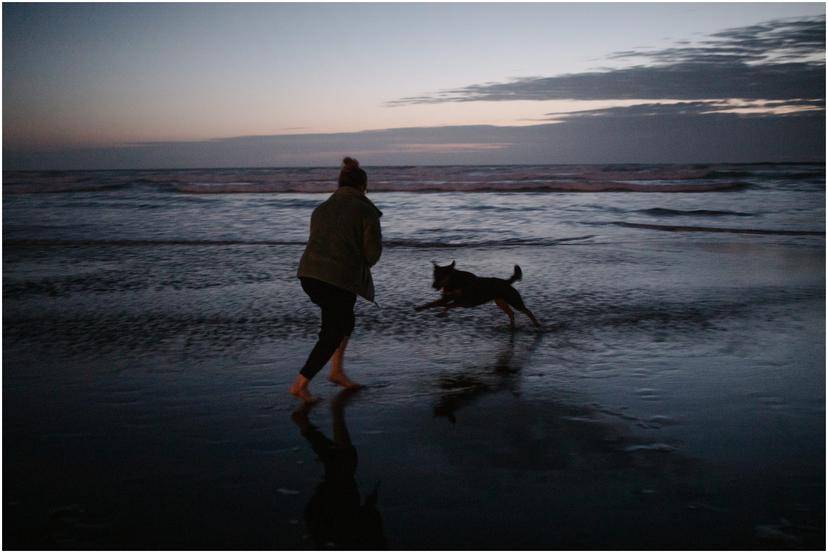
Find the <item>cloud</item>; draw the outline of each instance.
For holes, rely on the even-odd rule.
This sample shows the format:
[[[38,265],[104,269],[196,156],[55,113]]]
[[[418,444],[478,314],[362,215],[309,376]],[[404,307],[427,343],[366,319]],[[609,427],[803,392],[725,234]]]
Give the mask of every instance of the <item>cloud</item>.
[[[611,57],[617,60],[643,58],[645,65],[553,77],[532,77],[505,82],[472,85],[427,96],[398,100],[395,104],[449,102],[569,99],[595,100],[634,100],[635,105],[549,114],[542,124],[522,126],[480,125],[390,129],[347,133],[252,136],[188,142],[162,142],[48,152],[20,151],[4,146],[5,169],[97,169],[305,166],[336,166],[345,154],[356,155],[365,165],[470,164],[664,163],[825,161],[825,18],[778,21],[723,31],[695,44],[679,44],[671,49],[616,52]]]
[[[395,129],[351,133],[241,137],[198,142],[164,142],[108,148],[95,148],[58,152],[14,152],[4,147],[5,169],[122,169],[303,166],[336,166],[345,154],[354,155],[365,165],[516,164],[621,163],[678,163],[824,161],[826,125],[824,111],[803,111],[792,113],[733,113],[714,110],[716,102],[693,101],[670,104],[647,104],[563,114],[550,114],[558,122],[529,126],[499,127],[486,125]]]
[[[664,116],[683,116],[688,118],[709,115],[734,115],[757,118],[773,116],[790,117],[802,117],[813,116],[814,112],[823,112],[825,108],[825,100],[816,99],[812,100],[792,99],[794,100],[737,102],[732,101],[712,100],[664,103],[644,103],[631,106],[606,108],[560,113],[547,113],[551,121],[572,121],[581,118],[595,117],[610,118],[634,118]]]
[[[654,62],[665,64],[692,63],[703,63],[708,64],[741,62],[749,64],[756,63],[800,62],[806,60],[821,61],[824,65],[825,37],[825,17],[810,17],[801,19],[782,19],[745,27],[729,29],[711,35],[711,39],[701,41],[693,47],[686,41],[678,42],[687,46],[653,51],[637,50],[613,53],[608,58],[618,59],[644,57]]]
[[[657,50],[640,49],[609,54],[610,59],[623,60],[642,58],[645,63],[629,67],[548,77],[528,77],[497,83],[474,84],[459,88],[440,91],[429,95],[410,97],[388,102],[389,106],[399,105],[456,102],[528,100],[587,100],[656,99],[697,100],[734,98],[775,100],[825,99],[825,16],[791,20],[778,20],[761,24],[722,31],[697,44]]]
[[[477,151],[500,150],[512,145],[509,143],[411,143],[409,144],[400,144],[401,150],[395,150],[397,151],[440,153],[471,152]]]

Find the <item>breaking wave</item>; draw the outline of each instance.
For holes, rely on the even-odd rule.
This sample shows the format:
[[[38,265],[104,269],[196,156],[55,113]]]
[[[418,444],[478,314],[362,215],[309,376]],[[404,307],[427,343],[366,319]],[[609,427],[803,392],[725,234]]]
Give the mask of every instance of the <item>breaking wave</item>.
[[[744,182],[715,182],[669,183],[661,182],[653,183],[604,181],[562,182],[547,180],[524,180],[520,181],[463,181],[382,183],[369,185],[371,192],[415,192],[419,193],[460,192],[584,192],[592,193],[601,192],[635,192],[684,193],[729,191],[747,188],[751,184]],[[195,194],[283,193],[321,193],[332,192],[330,183],[306,183],[189,183],[175,185],[175,190],[180,193]]]
[[[624,227],[664,231],[671,232],[699,232],[722,233],[756,234],[769,235],[810,236],[825,236],[825,231],[795,230],[767,229],[743,228],[733,228],[689,226],[646,224],[623,222],[611,222],[610,224]],[[601,224],[599,223],[585,223],[588,224]]]
[[[822,168],[813,165],[789,168],[677,165],[629,165],[450,166],[369,167],[369,191],[375,192],[706,192],[738,190],[761,183],[762,179],[780,177],[790,170],[819,177]],[[5,171],[3,175],[4,193],[11,194],[65,193],[104,191],[123,189],[150,190],[194,195],[229,194],[328,193],[335,189],[338,169],[331,167],[309,168],[258,168],[103,171]]]
[[[748,213],[724,210],[680,210],[665,208],[653,208],[649,209],[636,210],[635,212],[656,216],[740,216],[744,217],[753,215],[752,213]]]
[[[3,239],[4,248],[15,248],[19,249],[53,247],[82,247],[91,246],[136,247],[187,246],[199,247],[258,246],[305,246],[307,242],[296,240],[196,240],[157,239],[148,240],[142,239],[83,239],[79,240],[65,239]],[[518,238],[495,240],[463,241],[456,242],[448,240],[387,239],[383,241],[383,248],[409,248],[414,249],[508,247],[539,246],[551,246],[592,239],[595,235],[586,235],[553,239],[524,239]]]

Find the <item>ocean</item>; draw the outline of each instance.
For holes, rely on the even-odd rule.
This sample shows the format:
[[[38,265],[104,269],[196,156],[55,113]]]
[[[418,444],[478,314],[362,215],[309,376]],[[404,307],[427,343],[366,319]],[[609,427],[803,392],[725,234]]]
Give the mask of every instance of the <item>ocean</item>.
[[[383,543],[391,549],[823,549],[825,541],[825,164],[368,167],[368,195],[382,211],[384,254],[374,270],[377,305],[360,300],[346,368],[367,389],[345,399],[319,375],[311,387],[326,400],[304,413],[286,390],[315,341],[320,316],[294,277],[313,209],[335,188],[337,168],[287,168],[42,172],[3,172],[3,545],[7,548],[153,548],[288,549]],[[479,275],[507,278],[519,264],[524,276],[515,286],[546,329],[539,333],[518,313],[516,332],[494,304],[466,310],[414,312],[413,306],[432,300],[431,263],[451,263]],[[329,479],[309,428],[331,438],[345,423],[359,459],[346,500],[326,507],[364,530],[346,538],[313,520]]]

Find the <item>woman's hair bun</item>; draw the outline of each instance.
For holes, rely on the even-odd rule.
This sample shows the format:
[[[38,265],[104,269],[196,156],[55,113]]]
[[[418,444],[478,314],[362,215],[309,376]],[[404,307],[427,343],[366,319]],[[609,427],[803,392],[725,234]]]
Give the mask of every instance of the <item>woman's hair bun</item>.
[[[344,170],[350,170],[359,169],[359,163],[356,159],[349,157],[345,157],[342,162]]]
[[[355,188],[364,190],[367,185],[367,175],[364,170],[360,168],[359,163],[356,159],[349,157],[345,157],[342,162],[342,167],[338,179],[339,186],[350,186]]]

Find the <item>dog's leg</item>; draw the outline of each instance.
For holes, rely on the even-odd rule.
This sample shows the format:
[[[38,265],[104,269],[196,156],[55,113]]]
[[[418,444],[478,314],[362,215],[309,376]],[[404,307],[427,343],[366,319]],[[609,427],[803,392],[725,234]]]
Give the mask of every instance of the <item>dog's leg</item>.
[[[510,287],[507,292],[508,292],[505,296],[505,300],[514,308],[529,317],[535,327],[540,329],[541,325],[539,322],[532,313],[525,305],[519,293],[514,288]]]
[[[448,304],[452,299],[444,297],[434,301],[415,307],[415,311],[420,311],[428,308],[444,306]]]
[[[540,328],[541,326],[540,322],[538,321],[530,310],[524,306],[523,309],[519,309],[520,311],[529,317],[533,324],[536,328]]]
[[[443,306],[443,310],[437,315],[440,317],[444,317],[448,316],[449,312],[450,309],[457,308],[461,306],[455,303],[452,303],[453,300],[449,299],[447,303]]]
[[[500,309],[504,311],[510,320],[510,328],[513,329],[515,328],[515,320],[514,313],[505,300],[501,298],[496,298],[495,302]]]

